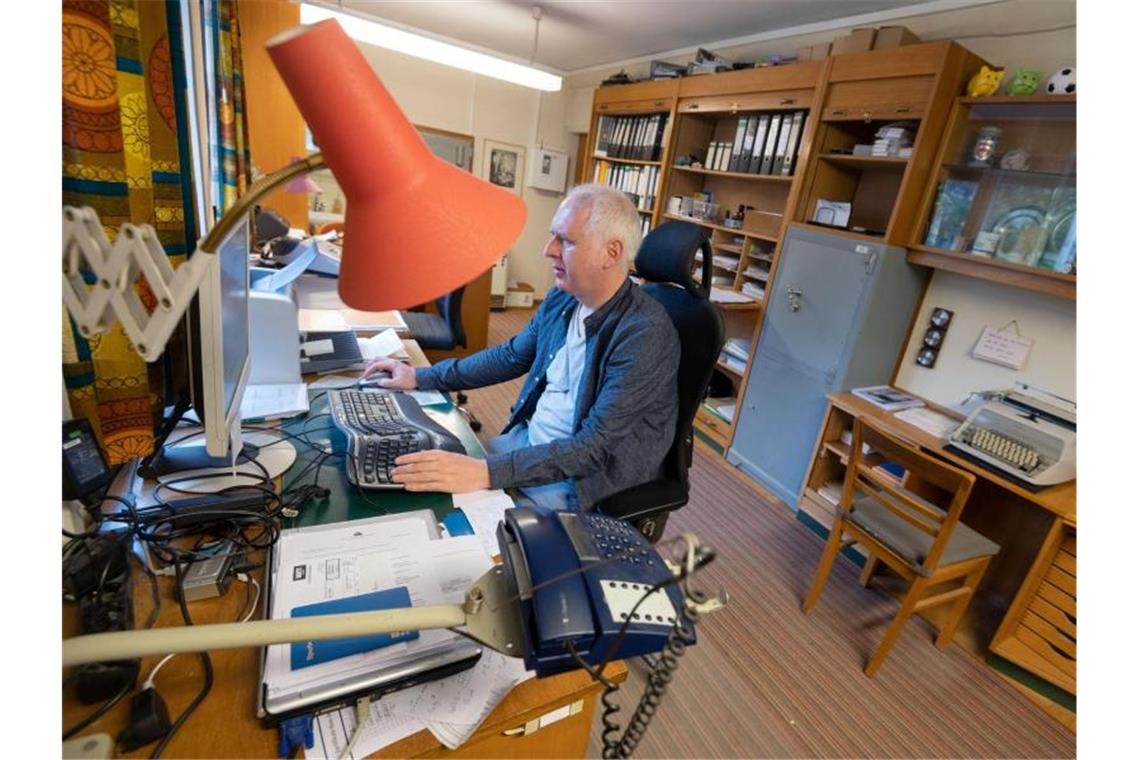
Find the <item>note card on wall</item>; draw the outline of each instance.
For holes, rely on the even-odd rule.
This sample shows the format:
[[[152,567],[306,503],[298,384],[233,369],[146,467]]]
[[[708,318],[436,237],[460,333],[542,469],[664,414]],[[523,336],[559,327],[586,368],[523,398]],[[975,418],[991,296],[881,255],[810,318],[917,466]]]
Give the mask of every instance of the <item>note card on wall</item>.
[[[990,362],[1016,370],[1024,369],[1034,339],[1022,336],[1015,321],[1001,328],[986,326],[971,353],[974,358]]]

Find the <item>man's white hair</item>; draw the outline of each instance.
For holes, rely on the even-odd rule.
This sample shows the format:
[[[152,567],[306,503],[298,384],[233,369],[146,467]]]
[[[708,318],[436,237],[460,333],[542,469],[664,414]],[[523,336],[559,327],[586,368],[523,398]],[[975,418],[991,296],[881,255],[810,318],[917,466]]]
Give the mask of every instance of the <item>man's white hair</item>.
[[[572,187],[562,204],[590,208],[584,229],[597,245],[605,245],[608,241],[616,239],[622,242],[627,267],[632,265],[641,241],[640,220],[638,212],[627,194],[615,188],[597,183],[589,183]]]

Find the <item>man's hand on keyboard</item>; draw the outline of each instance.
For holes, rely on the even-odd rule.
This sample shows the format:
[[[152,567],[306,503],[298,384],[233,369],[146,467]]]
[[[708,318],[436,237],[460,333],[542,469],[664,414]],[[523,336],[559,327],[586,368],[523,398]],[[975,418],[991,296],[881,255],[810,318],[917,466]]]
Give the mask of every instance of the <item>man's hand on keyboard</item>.
[[[396,466],[392,471],[392,481],[404,485],[408,491],[434,491],[457,493],[488,489],[490,485],[489,472],[485,461],[459,454],[440,450],[425,450],[399,456],[395,460]]]
[[[416,378],[414,369],[400,361],[388,357],[375,360],[368,364],[363,373],[364,378],[382,372],[390,373],[390,379],[384,379],[380,380],[380,386],[396,390],[412,390],[416,388]]]

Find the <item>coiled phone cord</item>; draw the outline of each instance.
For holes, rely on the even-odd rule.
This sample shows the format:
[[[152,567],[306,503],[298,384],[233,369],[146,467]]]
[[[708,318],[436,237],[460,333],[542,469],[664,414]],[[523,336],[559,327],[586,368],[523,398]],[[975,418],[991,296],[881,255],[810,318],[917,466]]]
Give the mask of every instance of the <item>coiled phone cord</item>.
[[[610,717],[621,708],[611,700],[619,685],[609,682],[605,687],[601,700],[603,706],[602,721],[605,728],[602,735],[604,745],[603,758],[629,758],[642,739],[662,700],[685,651],[687,641],[692,641],[700,615],[693,604],[685,603],[668,636],[665,645],[648,679],[644,693],[620,740],[616,740],[612,735],[620,730],[620,725]],[[705,602],[704,595],[687,589],[686,603],[691,600],[698,604]]]

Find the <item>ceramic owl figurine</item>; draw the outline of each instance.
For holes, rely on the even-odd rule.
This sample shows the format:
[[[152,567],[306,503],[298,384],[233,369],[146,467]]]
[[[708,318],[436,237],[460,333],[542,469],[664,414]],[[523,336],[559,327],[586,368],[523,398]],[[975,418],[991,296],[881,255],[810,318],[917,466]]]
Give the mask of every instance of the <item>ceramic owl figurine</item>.
[[[983,64],[978,72],[972,77],[967,86],[967,94],[971,97],[986,97],[994,95],[998,90],[1005,73],[1003,69],[991,69]]]
[[[1044,73],[1037,71],[1018,69],[1006,88],[1006,94],[1012,96],[1026,96],[1034,94]]]

